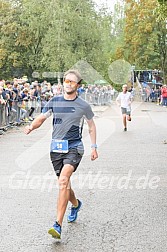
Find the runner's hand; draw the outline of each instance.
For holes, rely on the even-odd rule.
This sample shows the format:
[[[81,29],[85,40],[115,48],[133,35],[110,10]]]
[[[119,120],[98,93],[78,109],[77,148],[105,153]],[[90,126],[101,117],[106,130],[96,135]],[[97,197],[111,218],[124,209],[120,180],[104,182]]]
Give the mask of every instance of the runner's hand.
[[[24,128],[24,133],[28,135],[33,129],[31,125],[29,125]]]
[[[96,148],[93,148],[91,154],[91,159],[92,161],[98,158],[98,154]]]

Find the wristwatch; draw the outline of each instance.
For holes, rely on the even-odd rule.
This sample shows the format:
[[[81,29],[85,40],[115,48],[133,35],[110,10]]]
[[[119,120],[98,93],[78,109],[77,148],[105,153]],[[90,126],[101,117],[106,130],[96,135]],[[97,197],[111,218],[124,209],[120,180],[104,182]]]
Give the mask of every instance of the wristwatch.
[[[96,149],[97,148],[97,144],[93,144],[92,143],[91,148],[95,148]]]

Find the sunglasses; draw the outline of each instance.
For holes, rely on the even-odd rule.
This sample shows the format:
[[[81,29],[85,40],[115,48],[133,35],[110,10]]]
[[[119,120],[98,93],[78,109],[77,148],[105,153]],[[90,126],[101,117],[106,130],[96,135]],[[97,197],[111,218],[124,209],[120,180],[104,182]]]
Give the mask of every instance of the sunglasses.
[[[66,84],[76,85],[78,83],[76,81],[72,81],[68,79],[65,79],[64,82]]]

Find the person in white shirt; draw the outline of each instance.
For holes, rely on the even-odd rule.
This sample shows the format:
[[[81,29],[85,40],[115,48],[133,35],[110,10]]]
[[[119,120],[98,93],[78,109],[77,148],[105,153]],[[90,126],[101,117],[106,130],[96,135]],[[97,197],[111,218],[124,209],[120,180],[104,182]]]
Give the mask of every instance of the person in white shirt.
[[[124,131],[127,131],[127,120],[130,121],[131,121],[131,105],[133,96],[132,95],[129,91],[128,93],[127,87],[128,89],[127,85],[123,85],[122,88],[123,91],[120,93],[119,94],[117,98],[116,97],[116,101],[117,105],[121,107],[122,115],[123,119]]]

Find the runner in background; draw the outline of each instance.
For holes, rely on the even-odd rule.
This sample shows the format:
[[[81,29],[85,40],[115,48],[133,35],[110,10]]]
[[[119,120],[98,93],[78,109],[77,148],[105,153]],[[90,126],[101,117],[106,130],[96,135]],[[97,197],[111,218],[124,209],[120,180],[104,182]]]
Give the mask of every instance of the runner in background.
[[[127,121],[131,121],[131,105],[133,96],[132,95],[127,89],[128,87],[127,85],[123,85],[122,88],[123,91],[117,96],[116,101],[117,105],[121,107],[122,116],[123,120],[124,131],[127,131]]]

